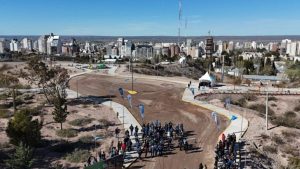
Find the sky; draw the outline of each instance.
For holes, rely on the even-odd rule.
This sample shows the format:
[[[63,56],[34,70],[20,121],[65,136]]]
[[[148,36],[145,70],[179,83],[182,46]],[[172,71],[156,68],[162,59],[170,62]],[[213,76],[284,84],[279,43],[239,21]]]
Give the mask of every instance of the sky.
[[[0,0],[0,35],[36,35],[47,34],[51,32],[60,35],[87,35],[110,36],[176,36],[178,32],[178,25],[180,25],[182,36],[200,36],[207,35],[210,29],[212,35],[218,36],[261,35],[300,35],[300,0],[182,0],[182,19],[180,23],[178,20],[178,0]]]

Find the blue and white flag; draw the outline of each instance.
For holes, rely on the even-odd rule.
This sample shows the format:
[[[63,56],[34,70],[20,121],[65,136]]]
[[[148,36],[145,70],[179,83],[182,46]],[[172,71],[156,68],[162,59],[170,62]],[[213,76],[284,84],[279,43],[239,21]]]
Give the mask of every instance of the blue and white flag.
[[[239,117],[237,117],[233,115],[232,115],[230,120],[232,121],[237,119]]]
[[[120,94],[123,99],[124,97],[124,92],[123,88],[120,88],[118,89]]]
[[[130,106],[132,109],[132,97],[129,93],[129,95],[127,95],[127,98]]]
[[[219,130],[219,127],[218,116],[216,112],[212,112],[211,115],[216,124]]]
[[[143,120],[144,118],[144,105],[143,104],[139,104],[138,108],[139,107],[140,114]]]

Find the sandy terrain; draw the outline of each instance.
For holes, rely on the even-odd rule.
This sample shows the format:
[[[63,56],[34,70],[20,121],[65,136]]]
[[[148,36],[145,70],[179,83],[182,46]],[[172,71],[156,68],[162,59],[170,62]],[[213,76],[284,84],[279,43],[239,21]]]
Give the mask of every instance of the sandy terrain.
[[[195,146],[200,147],[203,151],[191,153],[179,152],[177,148],[173,153],[164,157],[160,157],[151,159],[144,159],[133,164],[132,168],[147,168],[151,169],[162,168],[179,168],[197,168],[200,162],[207,164],[211,169],[213,164],[214,154],[214,146],[216,145],[218,137],[227,125],[227,120],[225,117],[221,117],[221,130],[218,131],[210,116],[210,111],[201,108],[181,101],[182,94],[185,86],[172,83],[155,80],[146,80],[141,78],[135,79],[134,89],[139,93],[133,96],[133,114],[141,124],[141,119],[138,112],[137,105],[141,103],[145,103],[145,122],[153,121],[158,119],[164,123],[171,121],[175,123],[183,123],[187,131],[190,131],[190,137],[196,138]],[[131,89],[131,83],[125,78],[110,77],[92,74],[82,76],[73,78],[70,82],[71,89],[76,90],[76,81],[78,80],[79,93],[80,93],[86,96],[107,96],[111,94],[113,95],[112,100],[128,106],[127,100],[123,100],[118,92],[118,88],[122,87],[126,90]],[[109,92],[111,89],[113,92]]]

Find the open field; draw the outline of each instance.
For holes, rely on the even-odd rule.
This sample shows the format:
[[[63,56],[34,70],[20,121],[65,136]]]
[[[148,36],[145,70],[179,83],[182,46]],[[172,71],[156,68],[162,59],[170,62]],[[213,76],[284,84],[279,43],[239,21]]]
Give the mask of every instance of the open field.
[[[201,108],[181,101],[182,94],[185,86],[168,82],[164,82],[156,80],[148,80],[140,78],[134,79],[134,89],[139,93],[133,96],[133,106],[132,113],[141,124],[142,121],[139,115],[137,105],[141,103],[145,103],[145,122],[150,122],[156,120],[162,121],[162,123],[171,121],[174,123],[183,123],[184,127],[189,133],[190,137],[196,138],[196,146],[202,148],[197,152],[189,153],[181,152],[177,149],[172,153],[164,157],[159,157],[151,159],[139,160],[131,167],[134,168],[175,168],[197,168],[200,162],[206,164],[210,169],[213,165],[214,153],[214,148],[218,140],[218,137],[226,127],[228,122],[225,117],[220,116],[221,124],[219,132],[210,115],[210,111]],[[126,90],[131,89],[131,84],[129,79],[123,78],[102,76],[94,74],[91,74],[73,78],[70,82],[71,89],[77,91],[76,82],[78,79],[78,92],[84,96],[101,96],[108,97],[112,94],[112,100],[125,105],[130,110],[127,100],[123,100],[118,92],[118,88],[122,87]]]

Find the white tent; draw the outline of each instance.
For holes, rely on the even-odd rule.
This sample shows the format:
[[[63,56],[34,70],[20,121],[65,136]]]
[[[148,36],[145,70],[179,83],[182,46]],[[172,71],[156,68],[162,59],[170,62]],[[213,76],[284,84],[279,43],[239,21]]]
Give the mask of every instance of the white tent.
[[[200,83],[206,84],[210,86],[215,86],[216,81],[214,77],[207,72],[200,78],[199,79],[199,83],[202,84]]]

